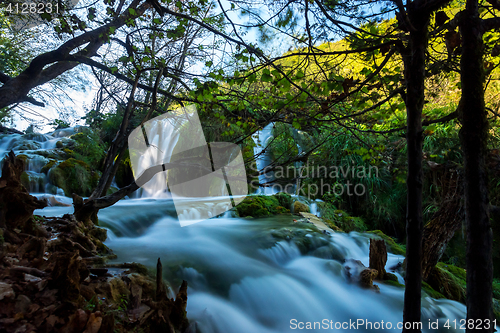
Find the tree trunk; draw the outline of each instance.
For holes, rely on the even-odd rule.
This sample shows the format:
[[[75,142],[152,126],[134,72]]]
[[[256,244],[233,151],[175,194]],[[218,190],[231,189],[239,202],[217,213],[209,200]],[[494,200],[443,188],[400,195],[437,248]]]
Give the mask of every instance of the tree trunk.
[[[422,265],[423,279],[427,282],[429,275],[442,256],[448,243],[452,238],[457,230],[462,226],[463,214],[461,199],[463,194],[463,183],[459,173],[455,170],[451,170],[451,172],[445,171],[444,175],[441,177],[442,181],[441,185],[442,191],[440,208],[434,215],[432,219],[425,225],[423,233],[423,256]]]
[[[487,114],[484,102],[484,81],[482,29],[478,9],[478,0],[468,0],[460,24],[460,30],[462,37],[461,77],[462,91],[462,98],[460,139],[464,157],[465,199],[465,217],[467,229],[467,248],[466,252],[467,278],[467,319],[475,322],[493,320],[492,299],[492,280],[493,276],[492,257],[492,231],[490,223],[488,207],[489,203],[485,162],[488,128]],[[477,325],[467,326],[466,332],[485,331],[493,332],[495,328],[490,325],[490,329],[479,329]]]
[[[408,4],[408,17],[411,24],[407,54],[404,55],[405,73],[407,92],[406,104],[407,116],[407,156],[408,160],[407,191],[406,240],[407,244],[406,253],[406,268],[403,319],[404,323],[412,323],[404,326],[403,332],[420,332],[419,328],[413,323],[419,323],[421,318],[422,242],[422,232],[423,226],[422,215],[422,113],[424,102],[425,58],[428,41],[428,35],[429,13],[417,9],[415,1]]]

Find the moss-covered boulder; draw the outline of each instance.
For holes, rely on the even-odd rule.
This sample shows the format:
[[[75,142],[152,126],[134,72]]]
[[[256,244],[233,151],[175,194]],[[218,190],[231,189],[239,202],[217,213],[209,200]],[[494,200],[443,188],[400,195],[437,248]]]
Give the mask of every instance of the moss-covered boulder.
[[[293,202],[291,195],[285,192],[280,192],[275,194],[274,194],[280,205],[281,206],[289,210],[290,210],[292,205],[292,200]]]
[[[460,302],[464,303],[466,294],[466,273],[464,269],[451,265],[439,262],[431,272],[427,281],[430,287],[437,291],[445,297]]]
[[[58,187],[62,188],[64,191],[66,196],[70,196],[74,193],[84,196],[89,196],[97,184],[100,176],[98,172],[92,170],[89,165],[82,161],[77,160],[73,158],[71,158],[53,167],[50,171],[48,175],[51,183]]]
[[[51,159],[53,160],[51,160],[41,168],[41,172],[45,174],[48,174],[49,170],[57,164],[57,160]]]
[[[294,214],[298,214],[303,212],[308,213],[310,212],[309,206],[308,205],[304,203],[299,201],[295,201],[293,205],[293,210]]]
[[[404,246],[404,245],[399,244],[392,238],[384,234],[382,231],[378,230],[374,230],[372,231],[368,231],[368,233],[378,236],[380,238],[385,240],[387,247],[388,251],[394,254],[400,255],[404,255],[406,254],[406,250]]]
[[[44,190],[45,176],[36,173],[24,171],[21,175],[20,179],[22,184],[28,191],[33,192],[43,192]]]
[[[255,196],[249,196],[242,202],[236,206],[237,213],[241,217],[245,217],[249,216],[254,217],[266,216],[268,215],[290,213],[289,209],[282,205],[284,196],[280,195],[280,196],[275,195],[269,196],[257,195]],[[281,200],[280,202],[279,197]]]
[[[369,230],[364,221],[361,217],[356,217],[350,216],[347,212],[337,209],[332,203],[326,202],[318,202],[317,205],[322,219],[336,226],[342,230],[346,232],[355,231],[363,232]]]

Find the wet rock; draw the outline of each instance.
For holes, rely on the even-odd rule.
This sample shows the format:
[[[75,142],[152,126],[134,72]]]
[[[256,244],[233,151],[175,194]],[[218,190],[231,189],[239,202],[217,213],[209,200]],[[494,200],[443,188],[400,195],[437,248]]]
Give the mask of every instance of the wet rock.
[[[106,241],[107,237],[107,230],[103,228],[95,227],[90,231],[90,235],[94,236],[96,238],[102,242]]]
[[[103,319],[101,313],[99,312],[95,312],[97,313],[91,313],[88,320],[87,324],[83,333],[98,333],[101,327]]]
[[[295,201],[293,205],[293,212],[294,214],[298,214],[302,212],[309,213],[310,211],[309,206],[304,203],[303,203],[299,201]]]
[[[362,287],[369,288],[373,287],[373,280],[377,277],[378,273],[378,270],[368,268],[360,272],[360,278],[359,282]]]
[[[15,311],[18,313],[24,313],[28,312],[29,308],[31,304],[31,300],[25,295],[19,295],[16,299],[15,307]]]
[[[12,289],[12,285],[4,282],[0,282],[0,300],[2,300],[5,298],[14,298],[15,296],[14,290]]]

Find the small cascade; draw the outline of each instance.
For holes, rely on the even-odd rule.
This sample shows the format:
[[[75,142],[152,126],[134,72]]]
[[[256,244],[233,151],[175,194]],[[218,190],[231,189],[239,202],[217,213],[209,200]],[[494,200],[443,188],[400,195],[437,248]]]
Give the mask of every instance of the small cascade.
[[[155,161],[150,160],[151,156],[144,155],[141,159],[140,163],[144,166],[144,170],[153,164],[154,166],[156,161],[163,161],[163,163],[168,163],[170,157],[173,153],[179,138],[176,128],[166,121],[152,121],[151,126],[154,128],[150,131],[157,134],[154,137],[150,139],[150,145],[157,148],[158,154]],[[162,172],[157,174],[148,182],[142,186],[141,198],[171,198],[171,194],[168,190],[167,185],[166,173]]]
[[[0,135],[0,176],[4,158],[11,150],[25,161],[25,172],[21,177],[22,182],[30,193],[37,193],[64,194],[63,190],[51,184],[47,175],[41,169],[50,162],[52,158],[57,158],[58,154],[56,148],[57,142],[66,137],[78,133],[80,126],[70,128],[60,129],[48,134],[35,133]]]
[[[259,183],[264,184],[270,182],[274,180],[274,172],[265,170],[272,162],[270,153],[268,149],[269,145],[273,139],[272,132],[275,123],[270,123],[261,130],[256,133],[253,138],[256,145],[254,148],[254,152],[257,169],[260,172],[265,172],[259,175]],[[273,187],[261,187],[257,190],[257,194],[273,194],[277,192]]]
[[[323,202],[322,200],[318,199],[314,200],[316,201],[311,202],[309,206],[310,210],[310,213],[319,217],[321,216],[321,213],[318,207],[318,202]]]

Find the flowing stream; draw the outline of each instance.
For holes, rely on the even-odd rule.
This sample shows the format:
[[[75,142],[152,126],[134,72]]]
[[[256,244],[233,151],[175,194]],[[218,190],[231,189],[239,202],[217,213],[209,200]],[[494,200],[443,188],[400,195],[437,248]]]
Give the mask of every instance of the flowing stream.
[[[100,224],[109,230],[107,244],[118,256],[116,262],[139,262],[153,269],[158,258],[162,260],[165,278],[171,283],[171,298],[183,279],[188,280],[188,319],[196,324],[199,333],[276,333],[302,331],[314,332],[333,331],[401,331],[399,324],[402,320],[404,288],[378,283],[380,291],[362,288],[355,282],[358,266],[354,260],[359,260],[368,267],[369,245],[369,234],[351,233],[334,233],[330,235],[319,232],[312,224],[293,222],[294,217],[285,215],[251,219],[231,217],[231,213],[184,227],[180,226],[172,200],[165,198],[126,199],[99,212]],[[422,328],[423,332],[460,331],[460,321],[465,318],[465,305],[453,301],[433,299],[424,294],[422,301]],[[43,156],[30,154],[33,150],[53,149],[59,137],[68,133],[52,133],[52,135],[19,139],[19,135],[1,136],[0,153],[4,156],[11,148],[28,156],[27,171],[40,174]],[[214,209],[211,203],[204,204],[196,199],[185,199],[194,220],[202,210]],[[48,207],[34,213],[53,217],[72,212],[72,207]],[[59,193],[44,180],[41,187],[31,188],[31,192],[44,192]],[[404,260],[402,256],[389,254],[387,270]],[[56,194],[57,201],[71,204],[71,199]],[[428,327],[438,319],[439,329]],[[447,319],[451,329],[443,327]],[[267,134],[263,132],[260,137],[265,141]],[[400,283],[404,283],[403,278],[397,274]],[[458,323],[455,330],[453,319]],[[314,202],[311,209],[317,209]],[[353,321],[360,326],[352,326]]]
[[[365,324],[356,327],[356,331],[394,331],[402,320],[403,289],[379,283],[380,292],[362,288],[348,278],[345,267],[355,258],[368,267],[369,239],[367,235],[353,232],[349,234],[336,233],[328,235],[319,232],[310,224],[292,222],[293,216],[279,216],[251,219],[225,217],[215,218],[181,228],[171,200],[133,199],[122,201],[111,207],[102,210],[99,214],[100,223],[110,229],[106,243],[118,256],[117,262],[140,262],[149,267],[155,267],[157,258],[161,258],[166,279],[170,281],[174,290],[178,288],[182,279],[188,280],[188,316],[202,333],[238,333],[242,332],[263,333],[293,332],[299,330],[299,325],[316,324],[307,332],[321,332],[352,321],[363,320]],[[458,322],[465,317],[465,305],[449,300],[437,300],[423,295],[422,326],[424,332],[450,331],[442,326],[449,320]],[[71,211],[70,207],[50,207],[47,215],[60,215]],[[403,261],[403,257],[389,253],[387,269]],[[428,324],[439,320],[439,330],[429,329]],[[301,253],[300,249],[306,247],[306,253]],[[451,331],[461,331],[459,326]],[[35,212],[45,214],[45,210]]]

